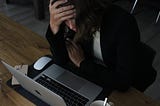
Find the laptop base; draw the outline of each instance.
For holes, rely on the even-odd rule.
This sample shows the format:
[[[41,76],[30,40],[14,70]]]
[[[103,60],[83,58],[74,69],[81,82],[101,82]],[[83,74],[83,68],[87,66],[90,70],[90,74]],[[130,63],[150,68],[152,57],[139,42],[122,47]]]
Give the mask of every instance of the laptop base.
[[[20,85],[11,85],[11,79],[6,82],[6,83],[9,87],[13,89],[18,93],[33,103],[37,106],[51,106],[49,105],[38,98],[26,90]]]

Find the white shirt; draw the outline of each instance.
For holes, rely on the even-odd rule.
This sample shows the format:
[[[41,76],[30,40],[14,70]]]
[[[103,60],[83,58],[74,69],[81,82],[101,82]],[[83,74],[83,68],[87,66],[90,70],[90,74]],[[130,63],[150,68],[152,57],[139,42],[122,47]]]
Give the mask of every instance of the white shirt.
[[[103,64],[103,59],[101,51],[100,38],[100,31],[96,31],[93,35],[94,39],[93,37],[93,56],[95,57],[95,61],[101,64]]]

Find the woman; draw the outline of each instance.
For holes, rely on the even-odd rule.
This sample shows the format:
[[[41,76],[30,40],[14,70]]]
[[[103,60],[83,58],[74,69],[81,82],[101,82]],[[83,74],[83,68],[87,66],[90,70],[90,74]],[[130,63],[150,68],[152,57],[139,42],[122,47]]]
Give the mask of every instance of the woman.
[[[136,21],[133,16],[128,13],[121,8],[117,6],[111,4],[105,0],[70,0],[68,5],[62,5],[67,2],[64,0],[59,0],[53,3],[53,1],[51,0],[49,5],[50,15],[50,24],[46,33],[46,37],[51,47],[51,50],[56,63],[60,65],[65,65],[70,61],[76,66],[78,70],[73,70],[78,74],[104,87],[106,90],[111,91],[116,89],[122,91],[126,91],[131,85],[143,92],[155,79],[156,73],[152,66],[152,62],[145,59],[149,55],[144,55],[142,51],[144,47],[140,41],[140,34],[137,25]]]

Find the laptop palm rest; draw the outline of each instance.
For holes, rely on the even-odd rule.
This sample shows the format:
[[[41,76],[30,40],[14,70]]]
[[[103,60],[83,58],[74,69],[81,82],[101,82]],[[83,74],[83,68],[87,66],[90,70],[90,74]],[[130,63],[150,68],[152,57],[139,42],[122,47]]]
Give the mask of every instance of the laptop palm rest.
[[[68,72],[64,71],[66,72],[64,72],[57,78],[56,79],[61,82],[70,87],[70,88],[74,88],[73,89],[78,91],[78,90],[86,84],[86,81],[84,81],[81,79],[76,77]]]

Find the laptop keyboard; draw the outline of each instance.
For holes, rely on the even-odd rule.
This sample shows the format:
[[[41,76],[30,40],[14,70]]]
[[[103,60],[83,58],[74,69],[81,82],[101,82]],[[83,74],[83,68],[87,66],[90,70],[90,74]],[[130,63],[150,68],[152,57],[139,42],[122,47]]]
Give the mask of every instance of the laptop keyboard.
[[[72,90],[57,82],[53,80],[47,76],[45,75],[43,75],[37,79],[36,82],[40,83],[41,85],[47,88],[57,94],[63,98],[67,106],[85,106],[85,104],[89,101],[88,99],[84,97]]]

